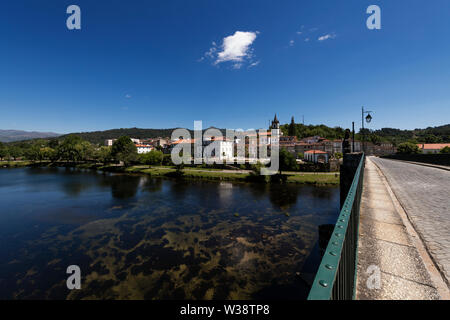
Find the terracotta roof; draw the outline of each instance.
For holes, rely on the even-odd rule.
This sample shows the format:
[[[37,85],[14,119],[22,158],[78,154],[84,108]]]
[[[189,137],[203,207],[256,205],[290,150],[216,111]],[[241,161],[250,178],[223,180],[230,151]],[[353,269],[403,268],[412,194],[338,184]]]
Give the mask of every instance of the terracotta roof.
[[[439,143],[441,144],[436,143],[434,144],[417,144],[419,148],[427,150],[434,149],[439,149],[439,150],[445,147],[450,147],[450,143]]]
[[[319,154],[324,154],[328,153],[321,150],[309,150],[304,153]]]
[[[281,147],[285,147],[289,146],[291,147],[295,147],[296,144],[295,143],[287,142],[280,142],[279,145]]]
[[[153,148],[153,146],[151,145],[137,144],[136,143],[136,147],[144,147]]]
[[[176,141],[172,143],[172,144],[189,143],[195,143],[195,139],[180,139]]]

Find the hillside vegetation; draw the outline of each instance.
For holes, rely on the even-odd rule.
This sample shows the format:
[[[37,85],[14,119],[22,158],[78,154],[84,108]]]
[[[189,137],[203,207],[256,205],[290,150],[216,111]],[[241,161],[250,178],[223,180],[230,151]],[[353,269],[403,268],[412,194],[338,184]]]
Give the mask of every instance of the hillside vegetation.
[[[403,130],[392,128],[384,128],[376,130],[371,130],[365,129],[365,132],[368,138],[367,139],[375,143],[388,142],[398,144],[403,142],[422,143],[450,143],[450,124],[436,127],[429,127],[425,129]],[[314,125],[292,124],[282,124],[281,129],[284,135],[296,135],[299,139],[317,135],[331,140],[344,138],[345,128],[337,127],[332,128],[324,125]],[[361,131],[355,134],[356,140],[361,140]]]
[[[366,129],[367,139],[375,143],[390,142],[397,144],[405,142],[420,143],[450,143],[450,124],[436,127],[430,127],[423,129],[403,130],[392,128],[384,128],[376,130],[370,130]],[[103,145],[106,139],[117,139],[123,136],[127,136],[140,139],[145,138],[170,137],[175,128],[165,129],[122,128],[103,131],[84,132],[74,133],[70,134],[79,137],[84,140],[97,145]],[[296,135],[299,139],[317,135],[331,140],[336,139],[342,139],[345,133],[345,129],[340,127],[329,127],[325,125],[306,125],[293,123],[281,125],[281,129],[284,135]],[[69,134],[55,137],[45,138],[45,140],[64,140]],[[357,140],[361,140],[361,132],[357,132],[355,136]],[[22,142],[17,142],[16,139],[11,143],[22,145]],[[225,136],[225,129],[219,129],[224,134]],[[189,130],[192,136],[193,138],[193,131]]]

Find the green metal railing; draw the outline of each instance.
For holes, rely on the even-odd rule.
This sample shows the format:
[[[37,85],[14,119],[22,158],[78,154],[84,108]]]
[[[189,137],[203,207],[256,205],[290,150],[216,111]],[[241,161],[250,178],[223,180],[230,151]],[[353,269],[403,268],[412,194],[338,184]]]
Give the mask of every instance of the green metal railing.
[[[354,298],[356,283],[357,250],[358,238],[359,216],[364,170],[365,156],[363,154],[354,176],[353,181],[345,201],[343,205],[335,227],[329,241],[309,294],[308,300],[350,300]]]

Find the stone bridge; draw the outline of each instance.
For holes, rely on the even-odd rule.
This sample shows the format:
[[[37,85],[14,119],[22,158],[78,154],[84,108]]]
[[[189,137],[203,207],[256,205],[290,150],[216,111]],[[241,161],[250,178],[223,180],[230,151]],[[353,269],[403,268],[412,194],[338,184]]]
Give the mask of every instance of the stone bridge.
[[[356,299],[450,299],[449,285],[450,281],[450,168],[438,167],[372,157],[367,157],[365,169],[360,214],[356,292]]]

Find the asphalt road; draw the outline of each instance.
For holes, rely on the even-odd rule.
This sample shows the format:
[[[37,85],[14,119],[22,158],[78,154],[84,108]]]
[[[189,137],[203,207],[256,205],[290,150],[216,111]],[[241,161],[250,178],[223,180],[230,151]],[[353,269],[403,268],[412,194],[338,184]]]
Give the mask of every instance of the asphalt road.
[[[403,207],[416,230],[422,238],[433,259],[446,279],[450,284],[450,171],[398,161],[371,157],[371,159],[381,170],[386,177],[392,189]]]

